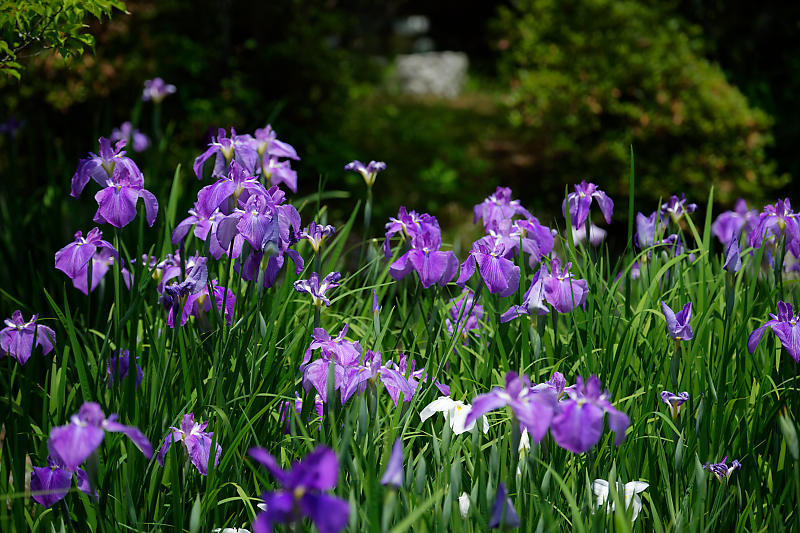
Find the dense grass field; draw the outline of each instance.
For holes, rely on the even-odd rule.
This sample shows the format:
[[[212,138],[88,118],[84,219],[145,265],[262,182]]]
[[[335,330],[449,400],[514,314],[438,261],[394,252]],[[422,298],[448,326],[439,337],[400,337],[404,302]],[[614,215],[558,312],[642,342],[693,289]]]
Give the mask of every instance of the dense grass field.
[[[3,286],[0,301],[5,327],[1,334],[0,531],[210,531],[216,528],[243,528],[249,531],[487,531],[490,527],[536,531],[800,531],[800,460],[798,448],[800,325],[788,304],[797,305],[796,255],[800,255],[800,220],[787,203],[712,216],[714,198],[686,200],[677,195],[660,205],[635,206],[625,198],[610,198],[586,182],[565,193],[564,219],[539,221],[508,189],[486,190],[487,200],[475,207],[475,223],[487,234],[459,258],[442,238],[435,214],[416,213],[398,197],[399,214],[390,220],[372,220],[372,187],[384,164],[347,165],[366,179],[347,220],[327,220],[326,192],[298,199],[291,163],[298,155],[267,128],[247,137],[221,131],[204,155],[176,169],[169,196],[154,197],[135,162],[136,154],[103,139],[62,189],[80,204],[98,205],[97,216],[72,230],[83,232],[59,251],[43,276],[64,281],[62,290],[44,294],[48,307],[30,308],[31,296]],[[613,213],[628,220],[625,250],[609,250],[599,237]],[[177,208],[189,198],[196,203],[188,216]],[[635,189],[635,164],[631,153],[630,197]],[[759,344],[754,331],[770,321]]]

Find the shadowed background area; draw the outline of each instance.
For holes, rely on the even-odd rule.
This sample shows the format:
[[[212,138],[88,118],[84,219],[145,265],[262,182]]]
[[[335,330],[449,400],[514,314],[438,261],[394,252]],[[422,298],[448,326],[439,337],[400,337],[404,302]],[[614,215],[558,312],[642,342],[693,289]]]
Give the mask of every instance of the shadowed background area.
[[[361,178],[342,169],[352,159],[387,161],[388,167],[375,184],[374,233],[400,204],[437,215],[458,252],[472,241],[471,206],[504,184],[546,224],[559,215],[565,186],[589,177],[625,206],[631,144],[636,152],[637,210],[651,212],[659,199],[684,190],[691,200],[703,203],[714,184],[718,208],[731,206],[739,195],[756,202],[789,191],[791,177],[800,172],[794,150],[800,140],[796,94],[800,86],[799,6],[780,2],[657,1],[587,1],[521,0],[512,2],[332,1],[317,2],[134,1],[100,21],[89,16],[87,32],[95,36],[95,49],[68,60],[55,53],[31,48],[20,55],[22,78],[0,78],[0,121],[5,123],[0,141],[0,211],[5,231],[0,232],[0,287],[15,297],[32,293],[41,282],[37,271],[51,268],[53,254],[90,220],[96,206],[87,191],[78,201],[68,196],[69,182],[80,158],[97,149],[97,140],[128,120],[152,140],[149,148],[133,155],[144,172],[150,189],[165,203],[175,167],[181,163],[183,191],[178,214],[189,208],[195,186],[190,165],[220,127],[248,134],[270,122],[280,138],[298,149],[299,198],[314,195],[320,186],[344,193],[329,201],[330,220],[341,220],[364,193]],[[468,63],[465,77],[452,82],[444,93],[415,88],[403,69],[403,55],[456,50]],[[159,76],[178,88],[158,106],[141,101],[143,81]],[[412,79],[424,69],[411,67]]]

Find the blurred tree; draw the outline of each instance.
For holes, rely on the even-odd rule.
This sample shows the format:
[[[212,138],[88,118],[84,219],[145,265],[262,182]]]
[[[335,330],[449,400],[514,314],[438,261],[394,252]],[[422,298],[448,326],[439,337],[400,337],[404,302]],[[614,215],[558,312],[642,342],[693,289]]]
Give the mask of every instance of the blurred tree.
[[[665,3],[627,0],[518,0],[500,10],[498,47],[505,50],[501,65],[511,85],[509,100],[511,119],[533,154],[531,172],[564,183],[591,177],[615,194],[624,196],[630,144],[636,152],[638,190],[652,200],[683,190],[692,198],[701,202],[713,183],[720,201],[731,202],[738,195],[760,199],[788,181],[788,176],[778,176],[765,151],[771,140],[769,115],[750,106],[740,91],[727,82],[721,69],[703,58],[699,28],[685,24]],[[538,189],[545,180],[530,185]]]

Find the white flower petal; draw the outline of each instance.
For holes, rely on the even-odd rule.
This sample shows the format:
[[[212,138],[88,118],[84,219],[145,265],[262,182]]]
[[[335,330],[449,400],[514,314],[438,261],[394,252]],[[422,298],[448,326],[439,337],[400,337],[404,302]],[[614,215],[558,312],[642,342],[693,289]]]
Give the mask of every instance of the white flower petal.
[[[455,403],[450,397],[442,396],[429,404],[420,411],[420,417],[421,421],[425,421],[437,412],[445,412],[450,411]]]

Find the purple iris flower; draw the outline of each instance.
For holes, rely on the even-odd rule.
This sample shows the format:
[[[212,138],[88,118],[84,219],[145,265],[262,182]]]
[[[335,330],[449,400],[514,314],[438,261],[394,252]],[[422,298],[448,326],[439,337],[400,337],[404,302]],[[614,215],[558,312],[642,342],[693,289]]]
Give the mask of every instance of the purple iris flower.
[[[157,457],[158,463],[163,467],[166,454],[172,444],[180,442],[183,446],[190,460],[201,475],[207,475],[208,467],[211,463],[213,432],[205,432],[209,422],[196,423],[193,412],[184,415],[179,428],[170,427],[170,432],[165,438]],[[223,448],[216,442],[215,457],[213,467],[217,468]]]
[[[279,523],[301,525],[304,517],[308,517],[314,524],[320,533],[337,533],[348,525],[350,508],[348,502],[323,492],[333,489],[336,485],[338,474],[338,461],[334,452],[323,446],[319,446],[302,460],[294,463],[288,472],[281,469],[276,459],[263,448],[252,448],[247,452],[251,457],[267,469],[281,485],[282,490],[264,493],[262,497],[266,505],[266,510],[258,515],[253,523],[254,533],[270,533],[274,524]]]
[[[125,121],[120,127],[113,130],[111,136],[111,141],[125,140],[127,145],[132,145],[134,152],[141,152],[147,149],[151,143],[149,138],[145,134],[141,133],[138,129],[134,129],[130,121]]]
[[[705,463],[702,467],[714,474],[718,481],[722,482],[724,481],[728,482],[731,476],[737,469],[741,469],[742,465],[738,460],[733,460],[730,466],[726,465],[727,457],[726,455],[721,462],[715,464]]]
[[[290,411],[293,407],[295,412],[298,416],[302,414],[303,399],[299,395],[298,393],[295,393],[295,401],[284,401],[279,411],[279,423],[284,425],[286,434],[290,432]],[[319,394],[315,394],[314,399],[314,409],[316,416],[321,419],[324,413],[324,402]],[[321,421],[319,427],[321,430]]]
[[[720,214],[712,224],[711,228],[712,232],[720,241],[725,246],[733,237],[738,238],[744,228],[749,235],[759,222],[759,214],[757,210],[749,210],[745,201],[740,198],[736,203],[733,211],[726,211]]]
[[[390,245],[390,240],[394,235],[399,234],[403,240],[412,240],[418,236],[428,232],[438,235],[442,234],[436,218],[426,213],[419,214],[415,211],[407,211],[405,207],[401,205],[397,217],[390,217],[388,222],[385,226],[384,254],[387,258],[392,256]]]
[[[80,276],[86,277],[87,266],[89,262],[95,255],[99,248],[106,248],[112,251],[116,256],[116,251],[110,243],[102,239],[102,234],[101,230],[97,228],[92,228],[84,239],[81,231],[76,232],[74,236],[74,242],[68,244],[55,254],[55,267],[65,273],[70,279],[74,279]]]
[[[33,467],[30,480],[31,498],[46,508],[50,507],[66,496],[72,484],[73,477],[73,471],[67,469],[60,461],[48,456],[47,461],[49,466],[41,467]],[[76,468],[74,474],[77,478],[77,488],[94,499],[98,499],[97,492],[91,489],[87,473],[82,468]]]
[[[129,373],[130,359],[129,350],[116,350],[113,356],[108,360],[106,371],[107,383],[107,387],[111,388],[114,383],[126,379]],[[140,388],[144,374],[142,368],[136,363],[134,363],[136,367],[136,388]]]
[[[663,216],[669,214],[673,221],[677,223],[685,214],[689,214],[695,212],[697,208],[697,204],[693,203],[688,204],[684,193],[681,193],[680,197],[672,195],[668,201],[662,204],[661,209],[661,215]]]
[[[750,244],[753,248],[757,248],[761,247],[763,240],[772,236],[778,241],[782,233],[786,234],[787,246],[795,256],[800,256],[800,222],[798,222],[798,215],[791,210],[791,205],[788,198],[782,201],[780,200],[774,205],[770,205],[766,206],[760,215],[757,227],[750,234]]]
[[[263,157],[283,157],[295,160],[300,160],[295,149],[289,144],[277,139],[277,135],[271,125],[268,125],[264,128],[255,130],[255,135],[252,141],[259,156]]]
[[[399,365],[390,360],[382,364],[382,353],[369,350],[365,354],[363,364],[354,363],[344,368],[341,395],[343,404],[356,393],[364,393],[368,384],[377,385],[377,381],[381,381],[396,407],[402,393],[404,402],[411,402],[418,383],[417,379],[421,373],[413,370],[413,360],[410,370],[407,364],[405,354],[401,359]]]
[[[450,336],[458,335],[465,346],[468,344],[469,332],[480,330],[480,326],[479,321],[483,318],[484,310],[483,306],[475,303],[475,293],[469,289],[464,289],[461,295],[448,301],[448,303],[453,304],[449,311],[448,316],[445,320],[446,327]],[[477,337],[480,333],[475,333]]]
[[[24,365],[31,356],[35,340],[37,346],[41,346],[43,355],[47,355],[52,351],[56,339],[54,331],[49,327],[37,324],[39,314],[34,314],[30,320],[26,322],[20,310],[13,311],[12,318],[4,320],[6,327],[0,330],[0,356],[9,356],[15,358],[20,365]]]
[[[545,226],[541,225],[536,217],[529,217],[531,218],[514,220],[511,225],[511,230],[508,236],[516,242],[518,240],[521,244],[522,250],[529,254],[529,264],[532,269],[540,263],[541,259],[549,254],[552,250],[554,246],[554,235],[553,230]]]
[[[187,273],[185,280],[168,285],[164,285],[163,292],[160,297],[160,300],[165,309],[170,313],[170,316],[180,310],[182,306],[186,301],[186,297],[192,294],[198,293],[206,284],[208,277],[208,270],[205,257],[199,257]]]
[[[486,198],[482,203],[475,205],[473,209],[474,215],[473,223],[477,223],[478,220],[482,220],[485,231],[493,230],[497,230],[501,222],[513,219],[514,216],[521,216],[528,220],[534,218],[528,210],[521,206],[520,200],[511,200],[512,192],[510,188],[504,187],[497,187],[495,193]]]
[[[741,268],[742,264],[739,247],[739,241],[738,236],[732,236],[725,253],[725,261],[723,265],[723,269],[732,273],[738,272]]]
[[[334,364],[335,381],[334,390],[340,390],[344,382],[347,367],[358,367],[362,352],[362,348],[358,342],[346,341],[345,336],[349,328],[346,324],[335,338],[331,337],[326,330],[319,328],[314,329],[312,336],[312,341],[305,353],[299,369],[303,374],[303,387],[307,391],[314,387],[322,398],[323,402],[327,401],[327,381],[329,364]],[[311,358],[313,351],[320,349],[320,358],[312,362]]]
[[[308,280],[298,280],[294,282],[294,288],[297,292],[310,294],[313,302],[316,307],[321,307],[323,304],[328,307],[332,304],[326,295],[326,292],[339,286],[338,282],[341,278],[340,272],[332,272],[327,275],[320,282],[318,274],[314,271]]]
[[[122,433],[129,437],[132,441],[149,460],[152,456],[152,446],[142,432],[135,427],[123,425],[117,422],[117,415],[113,414],[106,418],[99,404],[92,402],[86,402],[81,407],[78,413],[72,416],[68,425],[56,427],[51,430],[48,441],[48,448],[51,456],[69,470],[74,471],[97,449],[102,442],[106,431]]]
[[[748,349],[750,354],[753,354],[764,333],[768,327],[776,334],[782,345],[789,353],[796,363],[800,363],[800,313],[794,314],[792,305],[783,301],[779,301],[777,305],[778,309],[778,315],[770,314],[771,319],[761,326],[752,332],[748,339]]]
[[[504,483],[500,482],[498,486],[496,495],[492,510],[492,515],[489,524],[491,529],[513,529],[521,526],[521,522],[520,517],[514,507],[513,503],[508,495],[507,490]]]
[[[350,171],[359,172],[364,179],[367,186],[371,188],[374,183],[378,173],[386,169],[387,167],[386,163],[379,161],[371,161],[366,166],[358,160],[354,160],[346,165],[343,169]]]
[[[490,293],[505,297],[515,293],[519,287],[520,273],[520,268],[513,263],[508,257],[512,251],[507,249],[500,239],[487,236],[480,239],[474,243],[468,257],[461,266],[461,273],[456,283],[462,287],[473,275],[477,266],[481,276]]]
[[[398,437],[393,446],[390,458],[385,471],[380,481],[383,486],[389,485],[396,488],[401,488],[404,480],[404,474],[403,461],[404,457],[403,450],[402,439]]]
[[[608,414],[608,425],[615,434],[614,444],[618,446],[626,437],[626,431],[630,423],[628,416],[614,408],[608,400],[609,394],[607,390],[603,390],[600,380],[595,376],[591,376],[586,382],[579,376],[576,381],[575,388],[566,388],[567,398],[558,403],[558,413],[553,417],[550,427],[551,434],[558,445],[574,453],[582,453],[587,451],[599,441],[603,431],[604,415]]]
[[[636,215],[636,232],[634,240],[640,249],[645,249],[654,245],[657,227],[660,223],[660,215],[657,211],[648,216],[646,216],[640,212]]]
[[[159,104],[166,96],[176,93],[176,88],[174,85],[165,83],[163,79],[159,77],[145,81],[142,96],[142,101],[152,101],[156,104]]]
[[[229,166],[226,175],[221,175],[217,182],[200,190],[198,194],[198,203],[203,204],[203,210],[207,213],[213,212],[216,207],[228,215],[234,208],[244,206],[252,195],[267,197],[267,191],[252,173],[248,171],[236,161],[232,161]]]
[[[326,239],[329,236],[335,233],[335,227],[331,225],[319,225],[312,221],[307,227],[300,232],[299,239],[308,239],[315,254],[319,253],[322,244]]]
[[[504,323],[522,316],[528,316],[532,317],[549,313],[549,309],[545,303],[545,280],[550,276],[545,265],[541,265],[540,269],[534,275],[531,285],[525,293],[523,297],[523,305],[512,305],[506,312],[501,315],[501,322]]]
[[[193,169],[198,179],[202,179],[205,162],[215,155],[215,164],[212,173],[212,177],[223,178],[230,165],[234,161],[243,168],[248,175],[254,175],[259,157],[249,135],[237,136],[235,130],[231,127],[231,135],[229,139],[224,129],[220,128],[217,137],[214,137],[205,152],[196,158],[193,165]]]
[[[665,302],[661,301],[662,310],[666,320],[667,332],[674,341],[689,340],[693,339],[693,331],[689,323],[692,312],[692,302],[688,303],[676,314]]]
[[[273,156],[265,160],[260,170],[265,179],[267,184],[273,185],[277,185],[282,183],[293,192],[297,192],[297,172],[291,168],[290,162],[287,160],[280,161]]]
[[[567,204],[569,204],[570,218],[573,228],[578,228],[584,224],[589,215],[589,210],[593,201],[596,201],[603,215],[606,222],[610,224],[613,211],[614,203],[606,193],[598,188],[595,184],[584,181],[579,184],[574,185],[575,192],[569,193],[566,200],[562,201],[562,213],[566,218],[566,212]]]
[[[200,240],[209,242],[209,252],[216,260],[226,254],[227,250],[222,248],[216,235],[216,232],[219,222],[225,217],[217,207],[209,211],[206,202],[199,201],[195,203],[193,208],[188,211],[189,216],[182,220],[175,228],[172,234],[171,241],[175,246],[188,235],[189,229],[194,228],[193,234]]]
[[[550,274],[546,276],[543,281],[544,298],[558,313],[567,313],[579,306],[583,306],[589,291],[587,282],[582,279],[575,279],[571,272],[572,264],[570,263],[561,268],[560,261],[554,257],[550,263]]]
[[[472,408],[464,421],[467,427],[481,416],[491,411],[507,406],[511,408],[515,418],[523,428],[527,429],[534,441],[539,442],[546,434],[557,408],[557,401],[555,395],[549,390],[535,390],[531,389],[529,378],[525,375],[520,377],[514,372],[509,371],[505,376],[505,389],[495,387],[491,392],[475,397],[472,402]]]
[[[414,237],[411,242],[411,249],[397,259],[389,268],[389,272],[393,279],[398,280],[402,279],[413,270],[417,272],[423,287],[427,289],[435,283],[444,286],[455,277],[458,267],[458,260],[452,251],[441,251],[441,237],[438,232],[427,231]]]
[[[566,384],[566,380],[564,376],[561,372],[557,371],[553,373],[548,381],[531,386],[533,391],[537,391],[548,390],[553,393],[558,401],[564,399],[568,391],[574,391],[577,386],[573,385],[568,387]]]
[[[143,187],[143,176],[137,165],[129,158],[125,156],[126,152],[121,149],[126,145],[123,140],[118,141],[113,148],[109,139],[102,137],[99,140],[99,149],[98,154],[91,153],[89,158],[80,160],[78,167],[72,179],[71,188],[71,196],[77,198],[81,193],[90,179],[92,179],[104,188],[107,184],[108,180],[113,178],[116,171],[121,170],[127,175],[132,176],[134,181]]]
[[[671,416],[676,419],[680,414],[682,406],[685,402],[689,400],[689,392],[683,392],[675,394],[665,390],[661,392],[660,397],[663,402],[669,407]]]
[[[208,286],[204,285],[198,292],[192,293],[187,296],[184,304],[181,319],[181,326],[186,324],[190,316],[194,316],[202,330],[209,330],[208,314],[212,309],[212,302]],[[217,312],[224,317],[225,322],[229,327],[232,322],[235,304],[235,296],[231,290],[219,285],[216,280],[211,280],[210,282],[216,304]],[[172,311],[170,310],[167,320],[168,327],[174,327],[174,320]],[[223,303],[225,308],[223,313]]]

